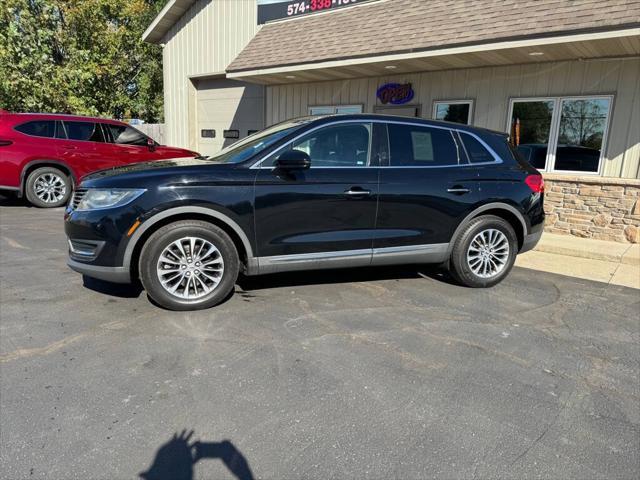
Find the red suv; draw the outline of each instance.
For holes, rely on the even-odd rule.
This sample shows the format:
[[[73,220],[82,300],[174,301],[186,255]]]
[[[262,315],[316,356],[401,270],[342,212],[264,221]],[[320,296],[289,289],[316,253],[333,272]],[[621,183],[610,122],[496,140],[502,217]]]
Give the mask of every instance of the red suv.
[[[25,195],[29,202],[38,207],[56,207],[64,205],[68,200],[73,186],[84,175],[102,169],[134,163],[172,158],[196,157],[198,153],[189,150],[158,145],[155,141],[129,125],[115,120],[56,114],[42,114],[10,113],[0,109],[0,189],[14,191],[20,196]]]

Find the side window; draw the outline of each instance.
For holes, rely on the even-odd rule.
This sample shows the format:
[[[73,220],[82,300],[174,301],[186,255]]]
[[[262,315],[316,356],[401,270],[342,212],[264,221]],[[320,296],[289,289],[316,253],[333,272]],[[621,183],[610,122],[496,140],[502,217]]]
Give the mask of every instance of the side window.
[[[84,122],[64,121],[64,125],[67,133],[67,139],[73,140],[99,142],[105,142],[100,125],[92,122]]]
[[[495,162],[495,158],[491,154],[477,139],[470,135],[460,131],[460,136],[464,145],[465,150],[471,163],[480,163]]]
[[[16,126],[15,130],[28,135],[40,137],[51,138],[55,137],[55,121],[32,121]]]
[[[391,166],[445,166],[458,164],[458,154],[456,144],[450,130],[413,125],[395,124],[388,124]]]
[[[344,123],[324,127],[314,131],[291,143],[288,149],[295,149],[303,151],[311,157],[311,168],[318,167],[364,167],[369,166],[371,129],[371,123]],[[270,162],[266,162],[265,166],[273,162],[275,158]]]
[[[122,125],[104,124],[104,127],[108,129],[113,143],[127,145],[147,146],[147,137],[143,134],[133,128]]]

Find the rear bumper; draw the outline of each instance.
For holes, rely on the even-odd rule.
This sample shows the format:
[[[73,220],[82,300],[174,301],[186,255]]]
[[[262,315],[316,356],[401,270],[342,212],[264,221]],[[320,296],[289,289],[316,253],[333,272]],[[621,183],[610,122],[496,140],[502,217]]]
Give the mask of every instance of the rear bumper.
[[[524,239],[522,247],[519,253],[523,253],[533,249],[539,241],[543,233],[541,228],[540,231],[526,235]]]
[[[109,267],[92,265],[76,261],[72,259],[68,259],[67,265],[73,270],[84,275],[94,278],[115,283],[131,283],[130,271],[125,267]]]

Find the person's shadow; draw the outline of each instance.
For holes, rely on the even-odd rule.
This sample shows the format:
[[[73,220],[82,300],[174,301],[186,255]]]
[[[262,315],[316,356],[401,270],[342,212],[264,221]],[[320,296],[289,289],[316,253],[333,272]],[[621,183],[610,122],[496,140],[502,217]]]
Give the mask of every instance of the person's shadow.
[[[140,478],[147,480],[193,480],[193,465],[202,459],[208,458],[221,460],[233,475],[239,480],[254,480],[253,475],[246,459],[228,439],[221,442],[206,442],[196,441],[190,444],[189,442],[194,432],[183,430],[180,435],[176,434],[166,443],[159,448],[152,465],[147,471],[139,474]]]

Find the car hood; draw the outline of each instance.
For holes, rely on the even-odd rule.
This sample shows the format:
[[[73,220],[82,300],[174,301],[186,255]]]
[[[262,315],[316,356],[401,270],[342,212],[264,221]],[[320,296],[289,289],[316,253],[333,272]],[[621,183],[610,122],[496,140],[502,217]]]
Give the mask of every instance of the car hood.
[[[180,158],[159,160],[148,162],[135,163],[122,166],[119,166],[97,171],[89,174],[83,177],[81,181],[97,180],[124,174],[160,169],[167,169],[171,168],[210,165],[214,164],[221,165],[227,165],[214,162],[207,158],[203,157],[197,157],[193,158]]]

